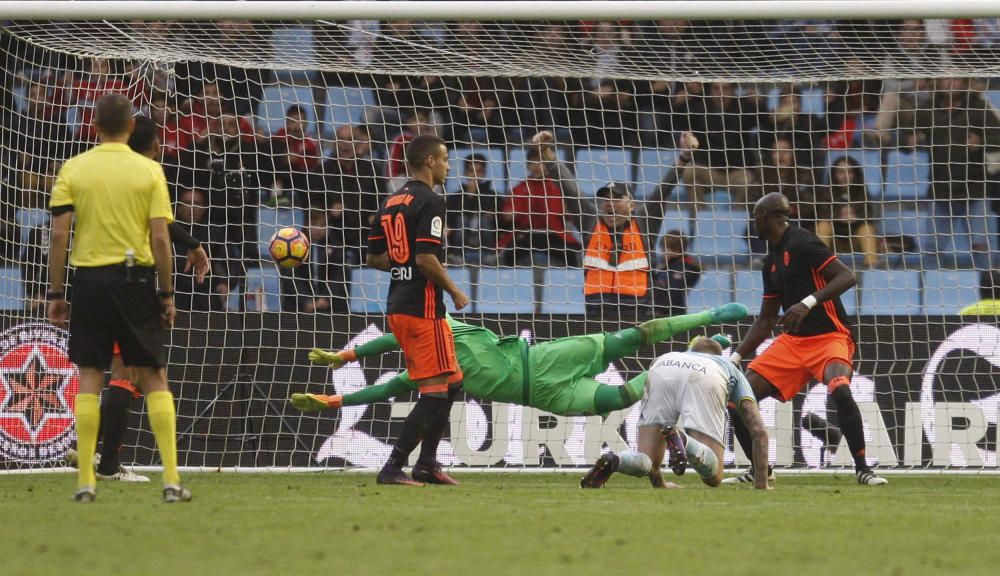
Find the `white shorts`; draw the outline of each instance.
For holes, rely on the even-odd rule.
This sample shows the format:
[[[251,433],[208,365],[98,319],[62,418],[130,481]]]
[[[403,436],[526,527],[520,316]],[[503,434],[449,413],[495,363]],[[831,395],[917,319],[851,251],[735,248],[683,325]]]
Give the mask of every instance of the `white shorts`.
[[[665,366],[655,363],[650,370],[647,379],[638,426],[678,426],[688,430],[695,430],[710,436],[724,446],[725,411],[727,388],[727,381],[709,366],[707,372],[700,372],[677,366]]]

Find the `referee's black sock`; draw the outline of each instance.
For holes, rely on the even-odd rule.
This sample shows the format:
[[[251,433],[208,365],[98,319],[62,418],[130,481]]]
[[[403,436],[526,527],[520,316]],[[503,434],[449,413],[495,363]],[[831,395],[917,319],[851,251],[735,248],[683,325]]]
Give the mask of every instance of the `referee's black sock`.
[[[450,409],[450,403],[447,397],[436,397],[425,395],[421,395],[414,407],[404,422],[400,435],[385,465],[401,468],[407,465],[409,456],[415,448],[425,437],[440,413],[447,414]]]
[[[437,414],[421,444],[421,450],[418,459],[418,463],[431,467],[437,464],[437,454],[439,443],[443,436],[448,430],[450,419],[451,408],[460,390],[458,387],[449,388],[447,400],[447,407]]]
[[[112,385],[105,390],[101,404],[102,441],[101,450],[101,461],[97,472],[104,475],[111,475],[117,473],[120,467],[119,453],[123,442],[128,423],[131,402],[134,396],[131,390],[118,386]]]
[[[863,430],[863,421],[858,407],[848,385],[839,385],[831,393],[837,409],[840,430],[847,441],[848,446],[855,463],[856,471],[866,470],[869,468],[865,458],[865,442]]]

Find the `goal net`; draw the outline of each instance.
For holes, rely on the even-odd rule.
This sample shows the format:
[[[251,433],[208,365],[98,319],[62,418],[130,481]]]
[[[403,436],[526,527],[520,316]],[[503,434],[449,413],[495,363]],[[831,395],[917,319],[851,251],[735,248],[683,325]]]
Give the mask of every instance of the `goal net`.
[[[351,394],[384,384],[405,367],[395,351],[334,370],[309,363],[310,348],[347,349],[383,335],[388,274],[363,267],[369,221],[387,194],[407,179],[402,152],[415,134],[437,133],[449,147],[447,270],[473,302],[454,317],[532,342],[619,329],[651,317],[701,311],[733,300],[760,309],[764,247],[747,212],[762,194],[778,191],[789,197],[796,223],[817,233],[857,275],[859,285],[842,296],[858,342],[852,388],[864,418],[868,459],[883,469],[996,469],[1000,332],[988,303],[975,315],[959,315],[963,307],[999,297],[997,207],[1000,164],[1000,19],[804,20],[587,20],[575,21],[519,22],[387,21],[10,21],[3,23],[0,179],[0,467],[12,470],[58,465],[72,441],[72,408],[77,380],[65,351],[66,334],[44,323],[50,189],[64,160],[94,144],[93,103],[103,93],[123,92],[156,126],[177,217],[211,255],[212,270],[203,284],[184,271],[186,250],[176,245],[178,324],[171,334],[168,375],[177,400],[180,462],[183,466],[259,468],[373,467],[384,462],[416,393],[325,413],[299,413],[287,401],[292,392]],[[504,469],[586,466],[605,450],[635,446],[638,406],[600,416],[563,416],[466,394],[455,405],[439,458],[444,464]],[[823,384],[812,381],[790,403],[762,402],[774,463],[781,468],[848,467],[851,459]],[[683,349],[693,334],[726,333],[738,344],[751,321],[699,329],[615,362],[596,380],[614,386],[640,374],[658,354]],[[278,268],[269,256],[268,242],[278,228],[302,229],[313,245],[308,261],[294,269]],[[135,400],[122,462],[158,464],[142,401]],[[618,294],[600,287],[591,269],[644,272],[618,275]],[[609,251],[594,244],[602,228],[616,230],[616,217],[627,223]],[[728,435],[727,465],[746,462]]]

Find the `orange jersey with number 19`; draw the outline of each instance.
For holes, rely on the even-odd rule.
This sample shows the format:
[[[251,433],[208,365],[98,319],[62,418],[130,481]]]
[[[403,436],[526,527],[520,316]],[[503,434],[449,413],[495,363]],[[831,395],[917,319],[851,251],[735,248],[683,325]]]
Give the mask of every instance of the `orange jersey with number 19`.
[[[387,305],[387,314],[402,314],[424,318],[445,318],[445,309],[442,291],[423,275],[416,263],[416,255],[421,253],[434,254],[440,262],[444,262],[444,225],[446,214],[446,200],[422,182],[411,180],[389,197],[378,213],[372,224],[368,242],[368,251],[373,254],[387,253],[390,263],[390,283]]]

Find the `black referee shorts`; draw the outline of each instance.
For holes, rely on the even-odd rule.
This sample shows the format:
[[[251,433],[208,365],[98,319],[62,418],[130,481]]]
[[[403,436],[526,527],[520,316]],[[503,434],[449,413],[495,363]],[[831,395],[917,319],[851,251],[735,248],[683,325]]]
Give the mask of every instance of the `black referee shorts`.
[[[166,366],[166,351],[161,320],[162,304],[156,293],[155,270],[151,267],[134,267],[129,280],[124,266],[105,266],[101,267],[77,268],[74,279],[70,324],[69,357],[77,366],[107,370],[110,366],[114,343],[118,343],[125,366],[158,368]]]

